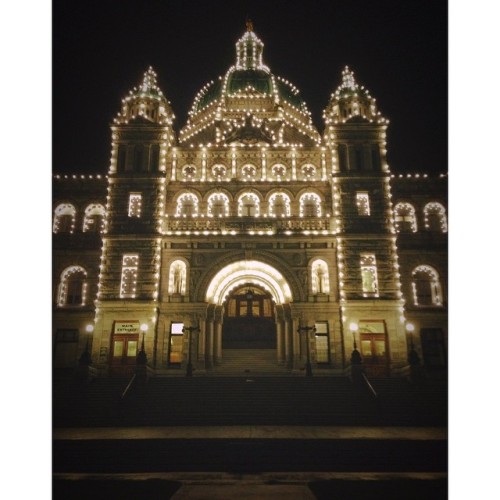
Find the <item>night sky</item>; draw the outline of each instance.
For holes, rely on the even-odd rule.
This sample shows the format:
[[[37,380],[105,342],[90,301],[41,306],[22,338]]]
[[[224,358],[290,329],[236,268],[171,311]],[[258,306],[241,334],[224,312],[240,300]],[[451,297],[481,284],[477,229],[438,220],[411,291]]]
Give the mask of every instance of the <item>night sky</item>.
[[[396,173],[447,172],[448,36],[447,1],[344,0],[268,1],[108,0],[77,2],[53,0],[52,76],[53,106],[53,173],[107,173],[110,153],[110,123],[120,108],[121,100],[131,88],[139,84],[147,67],[152,64],[158,75],[159,85],[171,103],[176,116],[175,125],[176,132],[185,124],[188,111],[197,92],[205,83],[225,73],[235,59],[235,42],[244,33],[246,17],[252,18],[255,33],[264,41],[264,61],[274,74],[284,77],[296,85],[312,113],[315,126],[323,133],[322,112],[340,81],[342,68],[347,64],[355,73],[358,83],[367,87],[376,99],[380,110],[390,121],[388,136],[388,157],[391,170]]]

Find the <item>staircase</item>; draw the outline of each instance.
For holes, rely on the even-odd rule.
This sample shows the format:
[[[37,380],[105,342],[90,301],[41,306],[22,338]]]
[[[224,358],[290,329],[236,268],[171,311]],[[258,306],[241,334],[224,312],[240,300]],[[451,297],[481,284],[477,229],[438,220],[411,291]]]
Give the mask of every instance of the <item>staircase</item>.
[[[283,376],[287,376],[291,374],[289,369],[277,364],[276,350],[272,349],[224,349],[222,353],[222,363],[213,369],[212,374],[218,376],[248,377]]]
[[[405,485],[392,481],[402,474],[412,478],[417,474],[440,481],[437,486],[444,489],[447,466],[447,443],[443,430],[433,435],[436,427],[446,427],[446,387],[430,385],[417,389],[402,379],[378,379],[371,382],[379,395],[376,399],[343,377],[243,376],[222,376],[218,377],[152,377],[145,386],[134,385],[125,398],[120,397],[128,383],[127,379],[96,379],[85,387],[60,384],[54,385],[53,404],[53,422],[56,436],[53,451],[57,490],[72,487],[71,494],[60,494],[59,498],[91,498],[102,486],[88,479],[89,474],[99,474],[121,479],[103,486],[125,493],[119,498],[146,498],[143,494],[132,494],[133,486],[122,480],[125,474],[137,475],[168,472],[173,477],[187,477],[186,473],[196,473],[196,481],[203,477],[210,488],[210,477],[221,477],[222,472],[241,477],[246,474],[263,475],[273,482],[276,473],[299,473],[298,477],[318,479],[321,473],[337,473],[380,474],[387,479],[383,489],[394,489],[398,495],[385,498],[410,498],[413,491],[421,491],[422,481]],[[343,486],[328,481],[324,484],[310,484],[319,491],[317,498],[337,498],[336,490]],[[88,488],[87,496],[75,497],[74,490]],[[369,490],[352,498],[375,498]],[[166,493],[168,484],[160,486],[162,498],[170,498]],[[79,478],[73,486],[67,475]],[[426,481],[431,491],[436,485],[433,481]],[[426,499],[446,497],[441,496],[423,495]]]
[[[103,426],[149,426],[266,425],[388,426],[393,425],[420,426],[446,426],[447,412],[446,388],[431,386],[416,389],[403,379],[376,379],[373,384],[378,393],[377,398],[353,386],[347,377],[303,377],[279,376],[255,377],[250,376],[192,377],[175,377],[151,378],[145,388],[134,386],[124,399],[120,398],[128,382],[124,379],[96,379],[83,390],[70,387],[54,389],[53,406],[54,427]]]

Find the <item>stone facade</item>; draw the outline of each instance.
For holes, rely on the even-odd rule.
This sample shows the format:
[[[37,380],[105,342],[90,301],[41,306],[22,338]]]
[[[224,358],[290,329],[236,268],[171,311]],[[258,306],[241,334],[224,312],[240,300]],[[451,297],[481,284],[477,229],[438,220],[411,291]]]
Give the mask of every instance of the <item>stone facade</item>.
[[[354,344],[359,348],[367,371],[375,376],[405,374],[411,345],[431,368],[446,364],[447,326],[446,296],[447,236],[447,177],[409,176],[402,178],[392,175],[386,160],[386,121],[367,90],[356,82],[353,73],[347,67],[324,112],[325,128],[321,137],[294,85],[272,74],[262,59],[263,45],[250,26],[236,45],[236,62],[223,77],[206,85],[196,97],[187,123],[177,136],[173,128],[174,115],[150,67],[143,80],[122,102],[122,108],[112,126],[111,164],[106,176],[54,176],[54,367],[73,367],[86,348],[91,351],[93,365],[104,374],[134,369],[139,350],[146,354],[150,372],[158,375],[175,373],[185,366],[189,348],[198,373],[207,373],[224,364],[224,350],[237,333],[228,331],[228,324],[245,334],[247,347],[252,345],[252,335],[264,342],[258,330],[271,332],[278,366],[298,373],[309,358],[315,369],[341,375],[348,369]],[[183,328],[194,328],[192,340]]]

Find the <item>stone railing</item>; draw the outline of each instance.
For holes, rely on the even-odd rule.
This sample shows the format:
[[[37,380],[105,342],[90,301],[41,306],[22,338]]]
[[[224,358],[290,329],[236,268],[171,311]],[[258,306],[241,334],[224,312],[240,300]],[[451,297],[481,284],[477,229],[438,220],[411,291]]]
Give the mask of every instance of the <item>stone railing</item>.
[[[324,217],[289,217],[285,218],[265,217],[237,217],[215,218],[203,218],[188,217],[184,218],[165,218],[163,224],[163,233],[176,232],[207,232],[250,233],[262,233],[273,234],[282,232],[325,231],[330,231],[330,218]]]

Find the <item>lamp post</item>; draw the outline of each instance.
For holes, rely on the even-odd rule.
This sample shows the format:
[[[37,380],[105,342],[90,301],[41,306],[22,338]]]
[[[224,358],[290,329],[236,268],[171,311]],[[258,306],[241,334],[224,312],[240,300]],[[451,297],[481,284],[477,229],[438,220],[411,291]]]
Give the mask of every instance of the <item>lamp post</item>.
[[[188,346],[188,361],[186,371],[186,376],[188,377],[192,377],[193,375],[192,358],[191,351],[192,353],[192,336],[193,332],[198,331],[200,327],[183,327],[183,332],[187,331],[188,333],[189,331]]]
[[[310,358],[309,337],[309,331],[315,331],[315,327],[313,326],[305,326],[303,327],[299,327],[297,331],[298,331],[299,334],[303,332],[305,332],[306,345],[306,354],[307,358],[306,365],[306,376],[313,376],[312,369]]]
[[[353,350],[351,356],[351,363],[356,365],[360,365],[362,363],[362,359],[360,354],[357,348],[356,339],[355,335],[358,330],[358,324],[354,322],[351,322],[349,327],[353,337]]]
[[[89,339],[91,335],[94,330],[94,326],[91,324],[87,324],[85,328],[85,329],[87,333],[86,344],[85,349],[79,359],[79,364],[83,366],[90,366],[92,362],[91,355],[89,348]]]
[[[413,333],[415,329],[414,325],[409,322],[406,325],[406,330],[408,333],[409,338],[408,361],[411,366],[416,366],[420,364],[420,360],[419,356],[414,347],[413,338]]]
[[[356,339],[356,333],[359,328],[357,322],[350,322],[349,328],[352,334],[353,338],[353,349],[350,360],[351,362],[350,370],[351,372],[351,379],[353,383],[358,386],[362,383],[363,371],[362,359],[360,353],[357,348]]]
[[[140,329],[142,333],[142,338],[141,349],[138,354],[137,357],[137,364],[140,365],[146,365],[147,363],[147,356],[145,351],[145,347],[144,343],[145,335],[148,329],[148,324],[145,323],[141,324]]]

